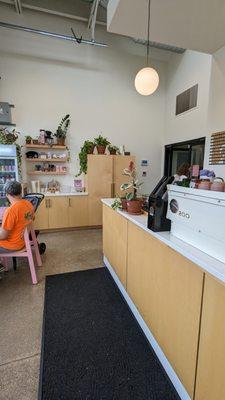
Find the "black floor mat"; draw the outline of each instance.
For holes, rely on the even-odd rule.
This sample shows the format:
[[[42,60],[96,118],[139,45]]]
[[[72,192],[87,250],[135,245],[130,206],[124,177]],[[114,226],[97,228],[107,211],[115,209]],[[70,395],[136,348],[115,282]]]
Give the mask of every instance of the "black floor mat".
[[[39,400],[179,400],[178,396],[131,312],[106,268],[49,276],[46,279],[45,306],[44,315]]]

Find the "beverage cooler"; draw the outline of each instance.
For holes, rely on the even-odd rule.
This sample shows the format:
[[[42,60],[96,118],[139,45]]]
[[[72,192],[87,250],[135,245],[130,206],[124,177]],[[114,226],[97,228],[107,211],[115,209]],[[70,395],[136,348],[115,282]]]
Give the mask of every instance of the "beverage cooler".
[[[6,182],[14,180],[18,180],[18,167],[16,151],[16,146],[14,145],[0,145],[0,207],[5,206],[7,200],[5,194],[4,187]]]

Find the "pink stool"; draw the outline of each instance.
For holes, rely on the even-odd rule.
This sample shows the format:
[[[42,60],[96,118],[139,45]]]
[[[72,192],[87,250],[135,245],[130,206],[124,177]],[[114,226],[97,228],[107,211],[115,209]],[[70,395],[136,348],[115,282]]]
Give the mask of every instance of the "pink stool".
[[[42,262],[40,254],[37,240],[33,226],[33,222],[25,228],[24,234],[25,248],[21,250],[4,253],[1,253],[0,256],[5,262],[5,269],[8,270],[8,265],[7,261],[8,258],[17,257],[27,257],[30,269],[32,282],[33,284],[37,284],[37,280],[34,261],[32,250],[33,249],[35,254],[37,265],[38,266],[42,266]],[[32,241],[30,241],[29,236],[30,233],[31,235]]]

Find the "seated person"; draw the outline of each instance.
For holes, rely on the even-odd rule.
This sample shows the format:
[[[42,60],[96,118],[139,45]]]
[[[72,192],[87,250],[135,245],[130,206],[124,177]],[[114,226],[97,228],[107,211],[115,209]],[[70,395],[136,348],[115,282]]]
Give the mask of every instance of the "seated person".
[[[22,250],[25,246],[24,237],[24,231],[26,227],[34,218],[34,209],[32,204],[28,200],[22,199],[21,192],[22,194],[22,188],[20,183],[15,181],[10,181],[5,185],[5,189],[6,195],[10,203],[10,207],[6,209],[3,216],[2,225],[0,229],[0,253]]]

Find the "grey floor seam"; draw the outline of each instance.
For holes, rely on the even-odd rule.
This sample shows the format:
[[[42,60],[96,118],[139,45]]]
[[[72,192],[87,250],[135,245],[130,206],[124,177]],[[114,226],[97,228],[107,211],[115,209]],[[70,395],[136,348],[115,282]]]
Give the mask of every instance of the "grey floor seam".
[[[40,352],[36,353],[32,355],[25,357],[20,358],[6,362],[7,363],[0,364],[0,367],[15,363],[20,361],[27,360],[33,358],[37,356],[40,356]]]

